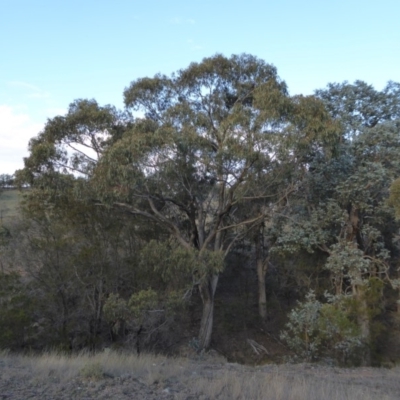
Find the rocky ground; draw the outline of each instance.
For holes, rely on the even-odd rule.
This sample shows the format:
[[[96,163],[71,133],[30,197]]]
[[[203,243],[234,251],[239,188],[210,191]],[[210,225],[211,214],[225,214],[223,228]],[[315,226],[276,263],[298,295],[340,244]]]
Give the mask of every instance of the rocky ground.
[[[275,399],[305,399],[310,400],[333,399],[363,400],[378,399],[400,399],[400,368],[387,369],[365,368],[343,369],[311,364],[283,365],[269,365],[252,367],[229,363],[217,357],[208,357],[173,359],[154,356],[137,357],[132,355],[104,354],[93,356],[66,357],[46,354],[38,357],[25,357],[2,354],[0,358],[0,399],[35,399],[39,400],[74,399],[141,399],[145,400],[160,399]]]

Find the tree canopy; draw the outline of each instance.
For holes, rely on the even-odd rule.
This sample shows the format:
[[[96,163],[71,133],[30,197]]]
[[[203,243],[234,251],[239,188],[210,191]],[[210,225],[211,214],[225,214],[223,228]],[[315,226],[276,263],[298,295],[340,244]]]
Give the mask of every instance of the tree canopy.
[[[309,293],[299,315],[306,309],[324,310],[317,326],[327,328],[345,320],[348,330],[332,337],[329,332],[319,335],[313,331],[315,343],[346,348],[371,345],[375,332],[374,324],[385,296],[382,288],[398,289],[395,267],[399,253],[393,207],[398,207],[397,182],[400,172],[398,160],[400,105],[400,85],[390,81],[381,93],[364,82],[332,84],[310,96],[290,96],[287,87],[274,66],[248,54],[227,57],[217,54],[167,76],[161,74],[135,80],[124,91],[125,110],[120,111],[109,105],[101,106],[94,100],[75,100],[65,115],[53,118],[29,144],[30,155],[25,160],[25,168],[16,174],[17,182],[31,185],[23,208],[31,226],[42,239],[40,258],[30,269],[59,301],[65,317],[59,324],[66,338],[77,285],[94,290],[87,297],[91,323],[88,336],[91,342],[108,322],[119,340],[129,331],[136,332],[138,352],[143,339],[143,330],[154,333],[154,325],[165,326],[173,320],[171,312],[177,305],[174,299],[187,300],[189,293],[198,291],[203,305],[196,347],[200,350],[210,347],[212,338],[216,289],[226,271],[233,271],[239,259],[254,263],[259,317],[265,325],[267,318],[268,281],[285,282],[295,282],[297,297],[312,289],[319,297]],[[301,341],[304,320],[293,320],[290,330]],[[70,249],[59,263],[60,249],[66,246]],[[347,342],[339,338],[344,332],[352,337]],[[124,284],[118,282],[125,276],[130,276]],[[62,281],[71,282],[71,287],[62,286]]]

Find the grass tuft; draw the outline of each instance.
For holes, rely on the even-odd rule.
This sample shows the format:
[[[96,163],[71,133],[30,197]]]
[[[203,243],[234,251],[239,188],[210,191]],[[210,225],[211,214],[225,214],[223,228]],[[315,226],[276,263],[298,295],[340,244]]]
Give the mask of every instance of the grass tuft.
[[[96,380],[100,380],[104,378],[104,374],[102,365],[100,363],[96,362],[92,362],[83,366],[83,367],[80,371],[80,376],[85,379]]]

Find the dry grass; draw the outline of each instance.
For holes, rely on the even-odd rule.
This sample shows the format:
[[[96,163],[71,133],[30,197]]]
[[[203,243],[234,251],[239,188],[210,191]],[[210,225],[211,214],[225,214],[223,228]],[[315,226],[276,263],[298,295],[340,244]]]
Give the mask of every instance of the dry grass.
[[[236,373],[230,374],[226,373],[215,379],[200,379],[195,382],[196,391],[203,394],[208,398],[212,399],[221,398],[231,399],[288,400],[319,400],[323,399],[336,400],[347,400],[394,399],[395,397],[388,395],[378,395],[371,393],[369,389],[351,385],[320,381],[304,377],[290,378],[278,372],[269,375],[261,374],[255,374],[251,376],[244,376]]]
[[[0,194],[0,223],[2,219],[4,223],[8,222],[19,214],[18,210],[22,197],[21,192],[15,189],[10,190],[3,190]]]
[[[124,354],[119,352],[105,351],[94,355],[84,352],[70,356],[64,354],[50,353],[46,353],[40,356],[19,356],[11,355],[5,352],[0,353],[0,359],[5,360],[6,365],[19,365],[29,369],[37,378],[46,378],[50,376],[55,379],[65,382],[78,377],[98,379],[104,377],[114,378],[126,375],[132,375],[138,378],[145,379],[151,384],[160,377],[167,379],[178,374],[184,368],[185,360],[166,359],[165,357],[154,355],[147,355],[139,356],[132,354]]]
[[[44,382],[48,385],[60,385],[76,380],[87,382],[113,382],[114,387],[130,381],[132,390],[138,390],[132,386],[139,382],[144,387],[157,388],[164,397],[148,397],[144,394],[141,398],[202,399],[211,399],[320,400],[324,399],[337,400],[387,400],[400,398],[400,387],[397,383],[400,370],[364,369],[354,369],[349,372],[326,367],[322,369],[308,366],[268,366],[255,368],[242,366],[235,364],[220,364],[180,358],[173,359],[155,355],[147,355],[139,356],[111,351],[106,351],[93,355],[83,353],[72,356],[50,353],[39,356],[15,356],[4,352],[0,354],[0,375],[3,381],[12,380],[14,374],[19,374],[19,379],[31,382]]]

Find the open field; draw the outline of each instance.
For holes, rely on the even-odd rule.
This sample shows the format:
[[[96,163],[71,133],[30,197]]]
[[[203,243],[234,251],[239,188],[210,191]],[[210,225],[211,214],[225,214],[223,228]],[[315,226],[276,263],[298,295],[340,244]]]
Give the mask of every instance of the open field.
[[[315,365],[300,364],[296,365],[267,365],[259,367],[251,367],[227,363],[218,358],[208,356],[189,358],[169,358],[151,355],[139,356],[106,351],[93,356],[82,354],[70,357],[54,354],[47,354],[40,356],[16,356],[0,352],[0,399],[123,399],[204,399],[222,399],[319,400],[325,399],[334,400],[368,400],[377,399],[384,400],[400,398],[400,368],[388,369],[361,368],[355,369],[344,369]]]
[[[18,215],[18,207],[22,198],[22,194],[19,190],[13,189],[7,189],[0,192],[0,225],[2,221],[6,222]]]

